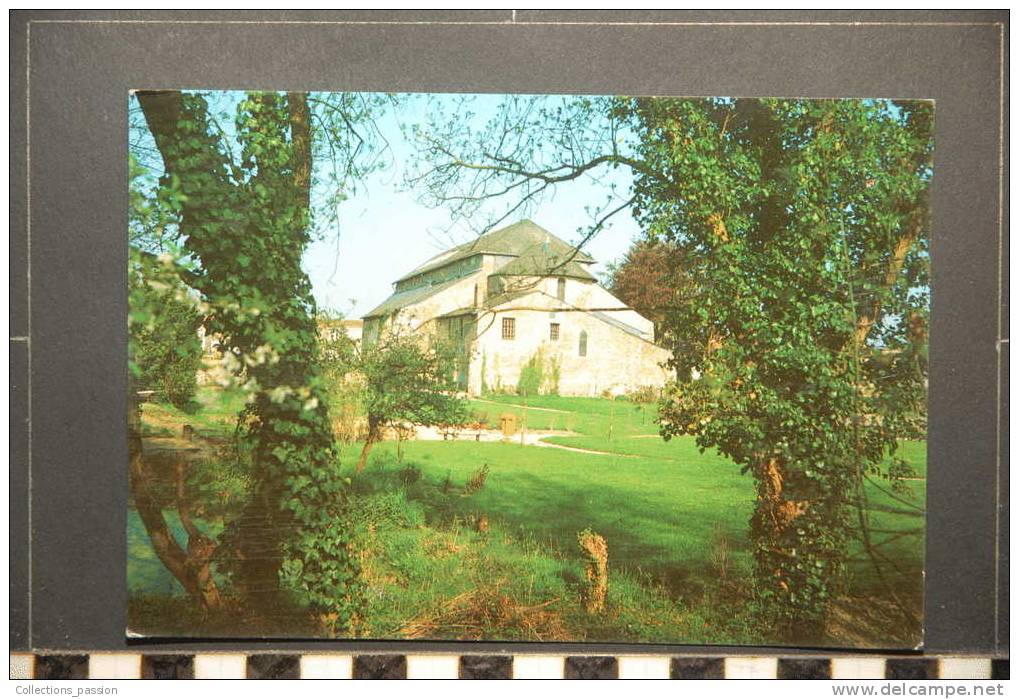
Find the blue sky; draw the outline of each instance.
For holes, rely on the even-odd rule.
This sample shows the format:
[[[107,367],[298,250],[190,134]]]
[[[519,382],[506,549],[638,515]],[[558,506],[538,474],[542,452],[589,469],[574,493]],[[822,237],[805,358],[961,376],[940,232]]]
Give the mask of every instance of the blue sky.
[[[429,208],[419,202],[417,192],[407,190],[402,180],[406,165],[413,156],[414,146],[400,134],[399,121],[409,124],[424,119],[423,99],[412,99],[396,111],[392,111],[377,122],[391,149],[389,167],[372,175],[339,209],[339,231],[324,231],[325,239],[311,244],[305,256],[305,266],[313,284],[315,297],[320,307],[342,312],[349,317],[359,317],[391,294],[392,282],[425,260],[455,244],[468,241],[476,234],[466,226],[453,223],[446,208]],[[609,182],[583,178],[559,186],[553,195],[525,215],[560,238],[573,242],[579,240],[578,230],[590,225],[592,219],[584,207],[603,203],[609,193]],[[599,262],[596,271],[623,254],[639,231],[627,209],[613,216],[610,225],[584,247]],[[473,106],[480,119],[486,119],[502,96],[478,96]],[[624,193],[629,187],[629,174],[622,169],[614,174],[616,186]],[[433,99],[451,107],[462,95],[432,95]],[[490,211],[501,210],[508,202],[493,202]],[[506,220],[511,224],[522,216]]]

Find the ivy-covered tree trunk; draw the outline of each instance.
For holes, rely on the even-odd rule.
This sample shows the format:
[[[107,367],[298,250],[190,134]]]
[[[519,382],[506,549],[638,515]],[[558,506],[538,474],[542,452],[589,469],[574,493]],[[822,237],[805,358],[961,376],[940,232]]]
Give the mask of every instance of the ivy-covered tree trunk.
[[[768,611],[768,619],[777,638],[802,643],[821,642],[824,632],[824,610],[829,601],[837,595],[844,566],[844,553],[847,540],[846,518],[852,495],[847,471],[816,466],[816,470],[791,467],[779,459],[758,456],[751,467],[755,482],[756,501],[750,524],[750,538],[754,547],[758,596]],[[842,488],[830,486],[842,481]]]
[[[252,604],[271,611],[277,598],[280,571],[285,562],[307,595],[313,613],[328,633],[349,628],[357,621],[362,585],[354,551],[325,393],[319,378],[315,308],[309,280],[300,264],[310,237],[311,133],[305,94],[251,93],[238,107],[235,129],[241,152],[237,163],[213,125],[204,97],[176,92],[142,92],[137,96],[166,168],[159,194],[178,209],[184,248],[200,265],[187,281],[210,306],[206,329],[222,337],[225,351],[253,396],[241,418],[254,455],[253,492],[241,520],[228,526],[224,538],[236,556],[223,559]]]

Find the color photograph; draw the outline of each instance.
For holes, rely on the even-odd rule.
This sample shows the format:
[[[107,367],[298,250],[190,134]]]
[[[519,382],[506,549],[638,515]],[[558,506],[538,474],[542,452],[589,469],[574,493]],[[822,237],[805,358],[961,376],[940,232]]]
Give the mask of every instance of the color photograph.
[[[128,98],[129,505],[127,538],[128,636],[641,643],[910,649],[922,646],[934,102],[910,100],[567,95],[135,90]]]

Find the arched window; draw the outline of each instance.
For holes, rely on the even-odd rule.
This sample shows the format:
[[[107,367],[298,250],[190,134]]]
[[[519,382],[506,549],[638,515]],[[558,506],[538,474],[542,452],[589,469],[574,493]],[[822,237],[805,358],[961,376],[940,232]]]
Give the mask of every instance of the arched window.
[[[582,357],[587,357],[588,337],[587,332],[582,330],[580,333],[579,338],[578,354]]]

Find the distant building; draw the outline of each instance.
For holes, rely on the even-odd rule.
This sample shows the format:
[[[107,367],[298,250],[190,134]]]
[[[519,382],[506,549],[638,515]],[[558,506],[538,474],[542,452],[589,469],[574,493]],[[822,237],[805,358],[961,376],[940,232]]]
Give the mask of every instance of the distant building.
[[[357,345],[361,342],[364,322],[360,319],[331,319],[321,318],[317,321],[320,336],[328,340],[334,341],[344,334]]]
[[[394,282],[394,294],[364,316],[364,342],[375,342],[386,327],[398,323],[432,339],[456,342],[461,348],[457,379],[462,388],[474,396],[488,390],[511,389],[519,383],[522,369],[528,362],[541,362],[547,377],[555,376],[559,394],[595,396],[607,392],[618,395],[645,386],[662,387],[669,375],[662,365],[670,353],[653,343],[654,325],[599,285],[590,269],[594,259],[527,219],[441,253]]]

